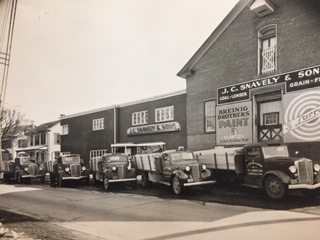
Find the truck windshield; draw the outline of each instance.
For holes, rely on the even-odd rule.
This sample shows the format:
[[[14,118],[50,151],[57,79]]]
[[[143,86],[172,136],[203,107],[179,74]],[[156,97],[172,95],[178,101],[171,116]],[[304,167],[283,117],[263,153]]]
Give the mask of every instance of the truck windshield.
[[[265,160],[266,158],[277,157],[289,157],[289,155],[288,151],[287,146],[268,146],[266,147],[262,147],[262,149],[264,156]]]
[[[64,157],[63,159],[63,163],[80,163],[80,156],[71,156],[67,157]]]
[[[20,158],[20,163],[23,164],[32,164],[32,163],[29,158]]]
[[[171,154],[171,158],[173,161],[178,160],[188,160],[192,159],[193,160],[194,158],[192,153],[190,152],[176,152]]]
[[[127,157],[125,156],[109,156],[111,157],[107,157],[107,161],[110,162],[117,162],[121,161],[125,162],[127,161]]]

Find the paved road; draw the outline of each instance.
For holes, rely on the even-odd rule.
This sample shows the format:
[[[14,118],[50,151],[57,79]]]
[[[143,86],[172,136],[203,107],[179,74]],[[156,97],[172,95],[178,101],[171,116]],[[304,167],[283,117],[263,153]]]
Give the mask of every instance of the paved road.
[[[75,234],[78,239],[88,239],[88,235],[94,239],[234,239],[282,239],[288,236],[292,239],[319,239],[318,228],[320,224],[320,199],[309,200],[300,196],[291,196],[283,202],[274,202],[259,193],[245,190],[240,191],[230,188],[226,190],[219,188],[213,189],[209,194],[197,189],[187,191],[186,195],[179,197],[174,196],[168,188],[157,185],[149,189],[125,190],[121,188],[114,188],[110,193],[94,187],[73,186],[68,188],[51,188],[46,185],[10,185],[0,184],[0,208],[13,212],[33,217],[40,221],[62,229]]]

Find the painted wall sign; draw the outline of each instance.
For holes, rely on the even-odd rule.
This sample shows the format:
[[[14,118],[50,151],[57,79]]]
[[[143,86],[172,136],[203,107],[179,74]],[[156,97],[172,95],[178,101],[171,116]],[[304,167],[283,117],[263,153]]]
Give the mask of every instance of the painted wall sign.
[[[227,145],[246,144],[252,142],[252,105],[250,101],[244,102],[222,106],[216,106],[216,121],[217,125],[216,127],[217,145]]]
[[[259,79],[241,83],[230,86],[219,88],[217,90],[218,100],[218,104],[230,103],[250,99],[250,90],[262,87],[270,86],[282,83],[285,83],[286,88],[286,92],[290,92],[298,90],[306,89],[320,86],[320,66],[314,66],[306,69],[274,76],[263,79]]]
[[[138,135],[145,134],[158,133],[169,132],[180,131],[180,124],[177,122],[168,122],[164,123],[148,125],[133,127],[128,128],[127,133],[127,135]]]
[[[285,111],[283,128],[284,138],[284,142],[291,142],[314,141],[320,141],[320,88],[311,91],[299,92],[295,93],[285,94],[284,97],[284,103]]]

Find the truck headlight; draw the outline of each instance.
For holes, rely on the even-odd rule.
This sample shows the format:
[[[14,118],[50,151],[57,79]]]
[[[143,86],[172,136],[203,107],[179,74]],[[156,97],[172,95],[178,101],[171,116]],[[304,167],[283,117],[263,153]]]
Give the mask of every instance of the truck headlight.
[[[69,172],[70,170],[69,166],[68,168],[67,166],[65,169],[66,172]]]
[[[202,166],[202,170],[206,170],[207,166],[206,168],[206,165],[202,165],[201,168]]]
[[[24,171],[28,172],[28,167],[26,167],[25,166]]]
[[[115,167],[114,165],[112,168],[112,171],[116,171],[117,169],[116,165]]]
[[[128,165],[127,168],[127,170],[130,170],[131,169],[131,165]]]
[[[292,173],[296,173],[297,169],[294,165],[293,165],[289,167],[290,172]]]
[[[82,166],[82,171],[85,171],[86,169],[86,167],[84,166]]]
[[[40,165],[39,170],[42,171],[43,169],[42,165],[41,167]]]
[[[190,170],[190,166],[186,166],[185,169],[188,173]]]
[[[318,172],[320,171],[320,165],[318,164],[314,164],[314,169],[317,173]]]

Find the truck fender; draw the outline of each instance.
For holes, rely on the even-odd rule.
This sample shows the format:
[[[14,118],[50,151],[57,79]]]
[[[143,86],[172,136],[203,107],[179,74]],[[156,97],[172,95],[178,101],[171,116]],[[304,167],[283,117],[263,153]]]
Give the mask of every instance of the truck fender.
[[[271,170],[273,171],[269,171],[264,174],[261,180],[260,184],[261,189],[264,189],[264,183],[267,178],[268,177],[272,175],[273,175],[279,178],[282,183],[286,184],[290,184],[291,180],[291,178],[285,173],[279,170]]]
[[[178,179],[187,179],[188,177],[188,175],[182,171],[180,170],[175,170],[173,173],[173,175],[177,176]]]

